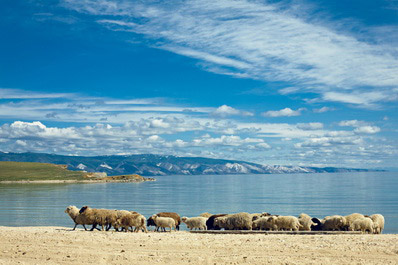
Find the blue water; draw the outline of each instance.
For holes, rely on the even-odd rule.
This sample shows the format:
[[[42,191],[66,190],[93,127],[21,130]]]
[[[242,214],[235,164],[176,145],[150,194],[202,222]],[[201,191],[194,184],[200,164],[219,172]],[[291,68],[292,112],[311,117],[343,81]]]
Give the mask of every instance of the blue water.
[[[298,215],[303,212],[315,217],[337,214],[345,215],[355,212],[366,214],[380,213],[386,217],[385,233],[398,233],[398,172],[372,172],[368,173],[299,174],[251,175],[195,176],[167,176],[157,177],[157,182],[133,183],[66,184],[0,184],[0,226],[73,226],[73,221],[63,212],[68,205],[75,205],[79,207],[86,205],[97,208],[121,209],[134,210],[148,216],[161,211],[171,211],[176,212],[183,216],[196,216],[203,212],[218,213],[231,213],[244,211],[253,213],[258,212],[268,212],[273,214],[290,215]]]

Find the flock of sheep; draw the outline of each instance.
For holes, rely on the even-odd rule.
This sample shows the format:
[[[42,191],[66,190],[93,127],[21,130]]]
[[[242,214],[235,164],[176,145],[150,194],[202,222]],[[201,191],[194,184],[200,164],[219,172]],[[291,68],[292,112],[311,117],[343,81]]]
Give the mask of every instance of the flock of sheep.
[[[92,225],[91,230],[98,229],[97,226],[101,226],[103,230],[107,231],[112,227],[117,231],[121,230],[138,232],[140,230],[147,232],[147,226],[156,226],[155,231],[163,230],[165,232],[167,227],[171,232],[173,228],[175,231],[179,230],[181,222],[185,223],[188,229],[211,230],[255,230],[288,231],[358,231],[378,234],[382,232],[385,222],[384,218],[381,214],[365,215],[355,213],[345,216],[338,215],[328,216],[322,219],[313,218],[306,214],[302,213],[299,217],[291,216],[272,215],[268,213],[257,213],[251,214],[244,212],[233,214],[215,214],[203,213],[197,217],[180,217],[177,213],[171,212],[163,212],[153,215],[148,218],[134,211],[119,210],[97,209],[86,206],[79,209],[75,206],[68,206],[65,211],[72,219],[75,222],[74,231],[77,225],[82,225],[86,231],[86,225]]]

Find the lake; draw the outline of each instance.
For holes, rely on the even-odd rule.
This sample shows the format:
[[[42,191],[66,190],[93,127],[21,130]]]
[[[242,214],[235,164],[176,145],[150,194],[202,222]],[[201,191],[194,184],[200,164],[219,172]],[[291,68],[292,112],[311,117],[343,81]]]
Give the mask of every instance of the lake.
[[[0,226],[62,226],[73,227],[73,221],[63,212],[68,205],[75,205],[79,207],[86,205],[97,208],[124,209],[137,211],[148,217],[153,214],[162,211],[171,211],[176,212],[183,216],[196,216],[203,212],[218,213],[232,213],[244,211],[253,213],[258,212],[266,212],[283,215],[298,215],[303,212],[315,217],[322,217],[335,214],[345,215],[356,212],[367,214],[379,213],[385,216],[386,222],[384,233],[398,233],[398,172],[367,172],[361,173],[299,174],[245,175],[168,176],[156,177],[157,182],[133,183],[60,184],[0,184]]]

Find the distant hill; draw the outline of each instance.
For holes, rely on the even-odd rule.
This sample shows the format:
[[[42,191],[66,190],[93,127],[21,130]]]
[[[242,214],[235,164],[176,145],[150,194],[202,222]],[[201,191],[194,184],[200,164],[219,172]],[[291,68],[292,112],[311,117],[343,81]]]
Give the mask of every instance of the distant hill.
[[[57,165],[45,163],[19,162],[8,162],[2,161],[0,164],[0,181],[23,181],[30,180],[28,181],[43,180],[83,180],[87,173],[79,171],[74,171],[68,170],[66,166],[61,165]]]
[[[0,152],[0,161],[38,162],[67,165],[69,170],[83,170],[89,172],[105,172],[109,175],[136,174],[147,176],[176,175],[209,175],[214,174],[218,175],[227,174],[267,174],[290,173],[314,173],[337,172],[361,172],[372,171],[365,169],[343,168],[326,167],[324,168],[312,167],[286,166],[273,165],[275,166],[262,165],[243,161],[203,158],[204,157],[180,157],[148,154],[119,156],[96,156],[92,157],[78,156],[68,156],[39,153],[6,153]]]

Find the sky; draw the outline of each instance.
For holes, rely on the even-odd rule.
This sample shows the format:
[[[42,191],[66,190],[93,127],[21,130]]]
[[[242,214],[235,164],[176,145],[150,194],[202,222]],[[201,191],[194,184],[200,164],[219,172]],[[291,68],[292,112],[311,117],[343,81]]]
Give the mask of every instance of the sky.
[[[275,1],[222,0],[170,1],[148,0],[135,1],[119,0],[5,0],[0,3],[0,152],[35,152],[85,156],[104,155],[154,154],[232,159],[269,165],[326,166],[366,168],[381,168],[398,167],[398,0],[362,0],[342,1],[310,0]]]

